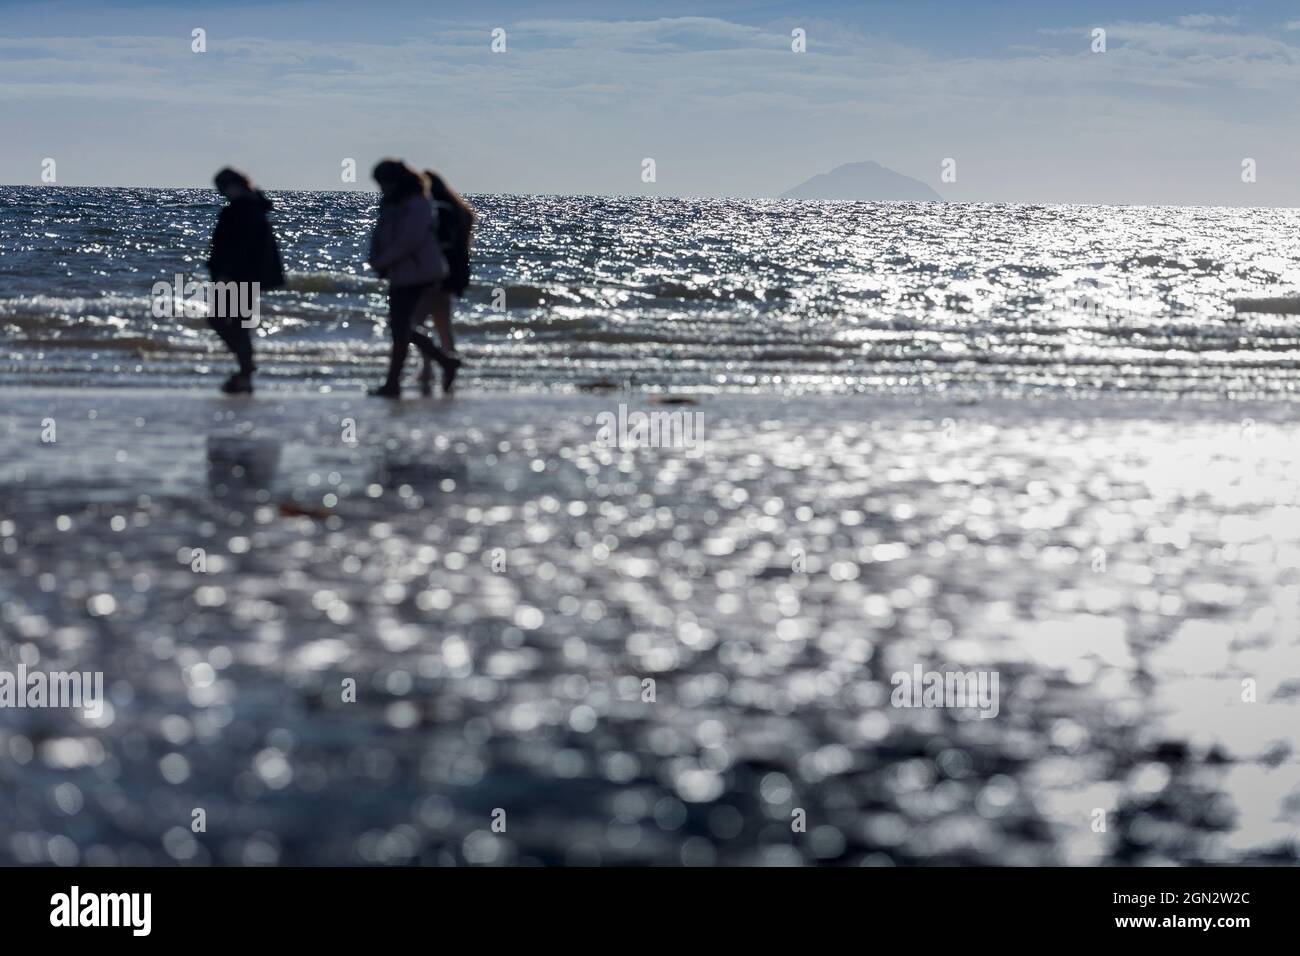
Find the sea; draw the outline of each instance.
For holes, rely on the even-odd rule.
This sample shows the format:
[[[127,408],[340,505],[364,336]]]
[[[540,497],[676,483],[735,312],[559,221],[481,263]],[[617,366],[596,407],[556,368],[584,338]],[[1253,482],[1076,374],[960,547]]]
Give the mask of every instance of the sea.
[[[1295,391],[1300,279],[1300,209],[844,202],[634,197],[476,195],[472,286],[458,308],[454,328],[468,360],[464,380],[482,389],[569,389],[594,384],[649,390],[752,390],[782,394],[875,392],[1042,393],[1271,398]],[[204,277],[204,261],[221,200],[212,189],[9,187],[0,188],[0,370],[11,383],[189,386],[218,381],[229,365],[200,313],[157,318],[155,283]],[[363,261],[378,202],[371,192],[274,191],[272,218],[289,276],[288,288],[262,295],[258,337],[262,387],[355,388],[380,376],[386,348],[384,287]]]

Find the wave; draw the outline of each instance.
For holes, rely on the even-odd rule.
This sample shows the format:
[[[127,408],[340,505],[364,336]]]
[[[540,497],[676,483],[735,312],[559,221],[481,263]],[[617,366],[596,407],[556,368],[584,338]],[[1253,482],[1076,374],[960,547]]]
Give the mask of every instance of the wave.
[[[562,300],[564,304],[594,304],[594,300],[590,300],[577,291],[554,285],[508,284],[489,288],[481,287],[479,297],[493,300],[504,294],[503,305],[507,308],[528,308],[551,304],[557,304],[557,300]]]
[[[148,295],[132,295],[110,294],[97,296],[64,296],[34,295],[0,299],[0,315],[11,316],[60,316],[68,318],[99,318],[124,317],[148,312],[152,304],[152,297]]]
[[[488,281],[476,283],[469,294],[468,300],[492,302],[504,295],[504,305],[511,309],[550,306],[596,306],[610,308],[627,307],[628,299],[638,303],[650,300],[689,302],[740,302],[752,304],[787,301],[793,297],[792,291],[783,287],[755,288],[692,284],[669,279],[644,284],[611,282],[598,288],[569,286],[558,284],[537,284],[521,283],[493,285]]]
[[[1237,312],[1292,315],[1300,313],[1300,294],[1293,294],[1289,296],[1254,298],[1242,298],[1231,301]]]
[[[286,285],[283,291],[303,293],[380,292],[385,289],[385,284],[379,277],[340,272],[322,271],[320,272],[291,272],[286,277]]]
[[[752,289],[745,287],[730,287],[706,285],[690,285],[679,282],[667,281],[644,287],[644,292],[657,299],[672,299],[686,301],[738,301],[752,303],[772,301],[785,301],[792,297],[790,290],[781,287]]]

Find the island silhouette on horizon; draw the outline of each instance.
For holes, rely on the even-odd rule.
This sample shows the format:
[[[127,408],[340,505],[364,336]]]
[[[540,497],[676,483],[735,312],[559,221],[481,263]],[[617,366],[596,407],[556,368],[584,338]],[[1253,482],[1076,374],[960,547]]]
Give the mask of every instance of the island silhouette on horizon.
[[[889,169],[872,160],[841,165],[827,172],[816,175],[780,195],[781,199],[867,201],[945,201],[938,193],[924,182]]]

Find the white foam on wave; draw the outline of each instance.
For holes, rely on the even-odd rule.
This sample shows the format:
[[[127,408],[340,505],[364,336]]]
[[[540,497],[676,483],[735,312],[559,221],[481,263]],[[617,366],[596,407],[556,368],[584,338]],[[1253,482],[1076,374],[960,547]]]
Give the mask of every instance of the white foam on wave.
[[[21,316],[41,316],[54,315],[75,318],[96,318],[133,315],[150,309],[153,300],[147,295],[131,296],[127,295],[79,296],[66,297],[42,295],[34,295],[0,299],[0,315]]]

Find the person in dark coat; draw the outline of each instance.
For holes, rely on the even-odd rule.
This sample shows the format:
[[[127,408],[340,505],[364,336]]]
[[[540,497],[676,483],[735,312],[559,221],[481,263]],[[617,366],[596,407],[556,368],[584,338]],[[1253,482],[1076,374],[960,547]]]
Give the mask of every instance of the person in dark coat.
[[[215,187],[228,201],[219,215],[207,263],[212,282],[237,284],[256,283],[260,292],[284,286],[284,273],[276,238],[268,216],[274,205],[242,172],[224,167],[214,178]],[[209,323],[237,359],[238,369],[222,386],[222,391],[232,394],[253,392],[252,376],[255,369],[250,326],[243,316],[217,314],[208,316]],[[250,297],[241,292],[241,299],[246,302]]]

